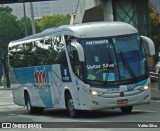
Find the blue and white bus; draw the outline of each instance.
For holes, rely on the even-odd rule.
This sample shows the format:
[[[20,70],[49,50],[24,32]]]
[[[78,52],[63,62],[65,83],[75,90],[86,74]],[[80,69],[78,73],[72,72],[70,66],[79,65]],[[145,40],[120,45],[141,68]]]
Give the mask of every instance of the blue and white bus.
[[[155,53],[154,44],[152,40],[144,36],[140,36],[135,28],[128,24],[121,22],[92,22],[94,23],[89,23],[73,25],[67,25],[55,28],[47,29],[40,33],[29,36],[9,43],[9,59],[11,74],[11,81],[14,81],[13,95],[14,103],[21,106],[26,106],[29,113],[34,113],[42,111],[46,108],[63,109],[67,109],[71,117],[76,117],[79,110],[95,110],[113,108],[120,108],[123,113],[130,113],[134,105],[149,104],[151,100],[151,87],[147,63],[146,55],[154,55]]]

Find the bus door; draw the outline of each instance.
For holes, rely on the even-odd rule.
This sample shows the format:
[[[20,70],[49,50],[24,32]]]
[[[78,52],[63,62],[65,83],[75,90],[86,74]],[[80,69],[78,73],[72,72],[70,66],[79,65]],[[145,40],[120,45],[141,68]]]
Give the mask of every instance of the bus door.
[[[72,70],[73,68],[74,73],[77,77],[75,79],[74,84],[77,89],[77,94],[79,102],[80,107],[84,109],[84,107],[86,104],[86,96],[85,85],[83,81],[82,69],[81,62],[79,60],[78,54],[77,50],[73,50],[73,60],[71,64],[72,66]]]
[[[49,79],[51,86],[51,92],[53,104],[54,107],[55,104],[59,104],[61,97],[60,99],[61,96],[61,91],[62,93],[61,89],[62,91],[61,86],[62,82],[61,81],[61,77],[60,72],[61,74],[61,69],[62,67],[60,65],[56,64],[57,65],[53,65],[52,70],[53,71],[49,73]]]

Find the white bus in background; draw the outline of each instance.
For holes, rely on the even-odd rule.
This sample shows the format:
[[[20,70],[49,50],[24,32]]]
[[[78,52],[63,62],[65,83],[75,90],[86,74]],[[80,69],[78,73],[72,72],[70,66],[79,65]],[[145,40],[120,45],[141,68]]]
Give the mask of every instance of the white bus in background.
[[[128,24],[120,22],[95,22],[91,23],[64,26],[48,29],[40,33],[23,38],[9,43],[9,60],[12,76],[11,80],[14,79],[13,95],[14,103],[22,106],[26,106],[29,113],[35,113],[40,111],[42,112],[45,108],[64,109],[68,109],[69,113],[71,117],[76,117],[79,110],[95,110],[113,108],[120,108],[123,113],[130,113],[134,105],[149,104],[151,100],[151,88],[144,46],[148,48],[147,54],[154,55],[155,51],[153,42],[149,38],[139,35],[136,29],[132,26]]]

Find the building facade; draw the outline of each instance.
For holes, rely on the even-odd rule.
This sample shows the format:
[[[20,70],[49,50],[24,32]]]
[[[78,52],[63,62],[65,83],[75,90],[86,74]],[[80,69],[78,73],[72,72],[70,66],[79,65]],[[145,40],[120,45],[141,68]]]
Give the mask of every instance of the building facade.
[[[71,14],[75,13],[77,7],[78,1],[79,0],[57,0],[55,1],[49,1],[37,2],[33,2],[33,6],[34,16],[35,19],[40,18],[46,15],[62,14],[66,15],[67,14]],[[8,6],[13,9],[12,13],[19,18],[24,17],[24,12],[23,3],[15,3],[13,4],[5,4]],[[26,13],[26,15],[30,18],[31,18],[31,14],[30,3],[25,3]]]

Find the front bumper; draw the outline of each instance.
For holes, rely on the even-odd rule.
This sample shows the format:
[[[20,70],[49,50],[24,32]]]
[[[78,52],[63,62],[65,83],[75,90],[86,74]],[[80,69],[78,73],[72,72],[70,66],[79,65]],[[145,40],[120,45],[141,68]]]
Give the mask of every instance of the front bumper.
[[[125,93],[124,91],[124,96],[122,97],[114,95],[114,97],[109,96],[105,95],[101,96],[94,96],[90,94],[88,96],[88,110],[95,110],[102,109],[117,108],[127,106],[131,106],[145,104],[149,104],[151,101],[151,90],[149,87],[147,90],[143,91],[141,91],[137,94],[135,94],[131,92],[127,92]],[[119,99],[120,100],[127,100],[128,102],[124,104],[118,104]],[[129,95],[129,93],[131,93],[134,95]]]

